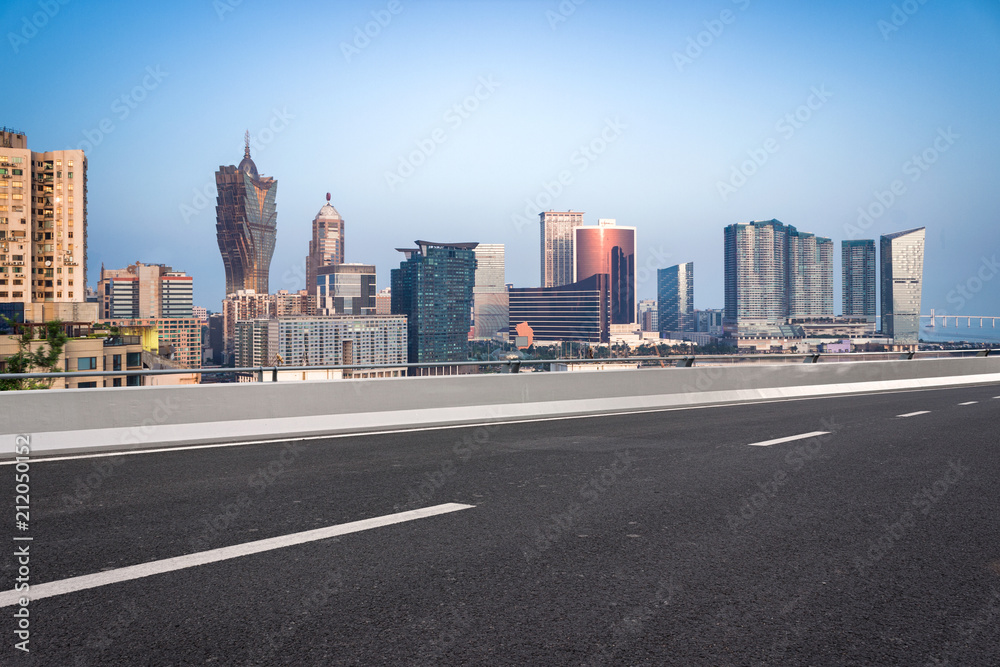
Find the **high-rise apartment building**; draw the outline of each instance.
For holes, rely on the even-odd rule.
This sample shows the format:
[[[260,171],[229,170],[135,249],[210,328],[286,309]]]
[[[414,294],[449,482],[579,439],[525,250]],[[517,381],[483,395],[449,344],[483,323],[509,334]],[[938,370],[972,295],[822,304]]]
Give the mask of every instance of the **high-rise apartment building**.
[[[784,323],[788,315],[787,270],[788,227],[777,220],[733,224],[725,227],[724,282],[726,328],[734,333],[769,332]]]
[[[649,299],[639,300],[637,308],[638,312],[638,321],[641,331],[658,332],[659,330],[658,324],[659,320],[658,308],[658,304],[657,300]]]
[[[224,331],[222,352],[224,357],[223,363],[231,358],[235,348],[236,323],[242,320],[265,319],[277,317],[276,301],[273,295],[257,293],[253,290],[240,290],[227,296],[223,301]]]
[[[895,345],[914,346],[919,343],[919,333],[925,237],[925,227],[881,236],[880,243],[881,321],[883,335],[892,338]]]
[[[102,266],[98,289],[100,309],[99,316],[104,319],[193,318],[193,278],[162,264],[149,265],[138,262],[123,269],[110,271]]]
[[[375,314],[380,315],[384,315],[391,314],[391,288],[387,287],[378,292],[375,297]]]
[[[665,339],[670,332],[692,332],[696,330],[696,323],[694,317],[694,269],[693,262],[690,262],[657,270],[658,310],[658,330]]]
[[[361,315],[374,314],[376,293],[376,269],[375,265],[338,263],[318,267],[316,299],[317,299],[317,314],[322,315],[346,314]]]
[[[475,282],[473,292],[473,315],[474,337],[478,339],[489,339],[506,336],[508,328],[508,299],[505,281],[505,248],[503,244],[478,244],[474,250],[476,261]]]
[[[574,228],[583,225],[583,212],[568,211],[564,212],[549,211],[540,213],[540,287],[551,287],[565,285],[574,282]]]
[[[276,365],[297,366],[349,365],[355,364],[404,365],[407,357],[407,331],[406,318],[398,315],[378,316],[373,315],[359,316],[346,315],[331,317],[305,317],[240,321],[237,325],[236,348],[236,366],[243,367]]]
[[[244,157],[238,166],[221,166],[216,173],[217,195],[217,238],[225,269],[227,295],[243,290],[253,290],[259,294],[267,294],[269,290],[269,269],[276,239],[276,203],[277,181],[272,178],[260,176],[256,166],[250,156],[249,137],[248,132]]]
[[[340,215],[330,203],[331,196],[328,192],[326,196],[327,202],[322,207],[312,222],[312,236],[309,246],[309,253],[306,259],[306,283],[308,293],[313,296],[317,296],[317,277],[319,268],[332,265],[343,264],[345,260],[344,241],[345,235],[344,222]]]
[[[617,226],[614,219],[601,219],[597,226],[579,226],[574,228],[574,283],[599,274],[610,275],[611,311],[611,324],[628,324],[636,322],[636,266],[635,261],[636,239],[636,227]]]
[[[468,337],[470,329],[476,262],[474,250],[476,243],[441,244],[416,240],[417,249],[399,249],[406,258],[391,274],[392,313],[406,315],[408,319],[408,360],[413,363],[467,360],[469,355]]]
[[[874,240],[842,240],[842,314],[847,317],[863,317],[873,322],[876,315],[876,250]]]
[[[25,133],[0,127],[0,303],[49,304],[85,302],[87,247],[87,160],[82,150],[36,152],[29,150]],[[26,320],[37,320],[44,309],[25,307]]]
[[[834,316],[833,301],[833,244],[831,239],[816,236],[809,233],[800,232],[789,226],[787,267],[788,273],[788,316],[794,318],[829,318]]]

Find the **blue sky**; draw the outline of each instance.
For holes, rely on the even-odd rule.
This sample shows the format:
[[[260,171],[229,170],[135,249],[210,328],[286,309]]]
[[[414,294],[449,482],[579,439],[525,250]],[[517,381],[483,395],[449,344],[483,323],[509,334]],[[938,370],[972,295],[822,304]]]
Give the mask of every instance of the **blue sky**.
[[[417,239],[506,243],[508,283],[532,287],[539,282],[537,207],[582,210],[590,224],[607,217],[638,228],[639,298],[655,297],[655,268],[695,261],[697,308],[723,306],[722,230],[726,224],[773,218],[834,240],[837,249],[836,302],[839,313],[839,241],[927,226],[924,311],[1000,315],[1000,189],[996,184],[1000,151],[1000,4],[997,0],[817,3],[745,0],[680,3],[575,1],[266,2],[262,0],[181,0],[169,3],[7,0],[0,9],[9,79],[0,107],[0,124],[26,131],[33,150],[86,147],[89,159],[89,277],[95,284],[101,263],[114,268],[136,261],[166,263],[195,276],[196,303],[218,311],[225,276],[215,237],[214,171],[242,158],[244,130],[255,136],[254,160],[262,174],[277,178],[278,239],[271,267],[271,289],[301,289],[311,221],[329,193],[347,225],[346,260],[376,263],[380,288],[402,257],[393,250]]]

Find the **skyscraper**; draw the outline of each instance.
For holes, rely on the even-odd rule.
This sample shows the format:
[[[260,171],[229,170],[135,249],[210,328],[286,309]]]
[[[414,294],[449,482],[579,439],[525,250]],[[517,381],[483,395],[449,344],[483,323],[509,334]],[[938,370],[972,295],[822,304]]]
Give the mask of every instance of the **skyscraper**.
[[[506,333],[508,329],[508,297],[505,282],[505,248],[503,244],[478,244],[474,250],[476,259],[475,282],[473,292],[473,315],[474,337],[478,339],[489,339],[497,337],[498,332]]]
[[[768,221],[758,221],[728,225],[724,231],[724,245],[725,326],[728,332],[739,334],[757,332],[770,333],[785,323],[788,313],[787,269],[788,245],[788,234],[795,229],[773,219]]]
[[[583,212],[561,212],[550,211],[540,213],[540,287],[554,287],[574,282],[574,228],[583,225]]]
[[[35,152],[28,149],[26,134],[3,128],[0,132],[0,303],[25,303],[25,320],[46,319],[43,313],[51,313],[50,319],[67,317],[59,310],[45,304],[85,303],[87,251],[87,159],[82,150]]]
[[[441,244],[417,240],[415,249],[399,249],[406,258],[397,269],[391,270],[391,313],[408,315],[408,358],[411,363],[467,360],[469,355],[468,337],[471,324],[471,312],[476,263],[474,251],[477,243]]]
[[[658,303],[658,327],[661,337],[668,337],[669,332],[692,332],[696,330],[695,326],[693,301],[694,293],[694,270],[693,261],[683,264],[657,270]]]
[[[226,295],[232,294],[240,290],[253,290],[259,294],[267,294],[269,290],[269,269],[276,238],[276,198],[277,180],[260,176],[250,155],[249,136],[247,132],[244,157],[238,166],[221,166],[216,173],[217,195],[217,238],[226,273]]]
[[[309,253],[306,259],[306,289],[311,296],[317,296],[317,271],[319,267],[344,263],[345,259],[344,244],[344,222],[340,215],[330,203],[331,196],[328,192],[326,196],[327,202],[320,210],[312,222],[312,236],[309,246]]]
[[[616,220],[602,218],[597,226],[574,227],[574,277],[577,282],[598,274],[608,274],[610,278],[611,305],[610,324],[628,324],[636,322],[636,298],[635,294],[636,272],[635,259],[636,227],[616,226]]]
[[[874,240],[842,240],[842,311],[844,316],[853,317],[863,317],[873,322],[876,315],[876,252]]]
[[[797,231],[794,227],[789,227],[787,268],[788,274],[788,316],[794,318],[833,318],[833,244],[831,239]]]
[[[919,323],[921,303],[925,234],[925,227],[881,236],[880,247],[881,319],[883,336],[891,337],[895,345],[916,346],[919,342]]]

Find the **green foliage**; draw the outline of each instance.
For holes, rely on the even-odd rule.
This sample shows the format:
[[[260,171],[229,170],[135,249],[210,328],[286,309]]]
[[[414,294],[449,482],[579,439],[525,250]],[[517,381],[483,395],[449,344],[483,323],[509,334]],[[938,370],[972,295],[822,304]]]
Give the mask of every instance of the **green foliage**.
[[[7,324],[17,331],[18,352],[7,358],[5,372],[14,374],[44,372],[53,372],[58,365],[68,338],[62,328],[62,324],[58,319],[39,326],[38,344],[32,345],[36,340],[36,325],[16,323],[7,318]],[[0,380],[0,391],[46,389],[51,387],[55,379],[38,379],[17,378]]]

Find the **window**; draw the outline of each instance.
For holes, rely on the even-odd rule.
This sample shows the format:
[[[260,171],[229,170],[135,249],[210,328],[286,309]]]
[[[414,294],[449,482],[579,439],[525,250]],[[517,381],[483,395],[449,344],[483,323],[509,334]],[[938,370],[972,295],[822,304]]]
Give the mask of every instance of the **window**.
[[[126,363],[128,368],[141,367],[142,363],[141,358],[141,352],[128,352],[126,358]]]
[[[127,386],[141,386],[141,376],[129,376],[127,379]]]
[[[68,172],[67,175],[68,178],[72,179],[73,177],[73,172]]]
[[[120,378],[114,378],[113,381],[113,387],[121,387],[122,385],[122,379]]]
[[[97,386],[96,381],[89,381],[87,382],[80,382],[77,384],[77,388],[96,388]]]
[[[78,370],[96,370],[97,366],[96,357],[82,357],[78,359]]]
[[[67,165],[70,169],[71,168],[74,166],[74,162],[73,160],[69,160],[67,163]]]
[[[122,362],[122,354],[117,354],[113,356],[113,370],[118,371],[122,370],[121,366]]]

